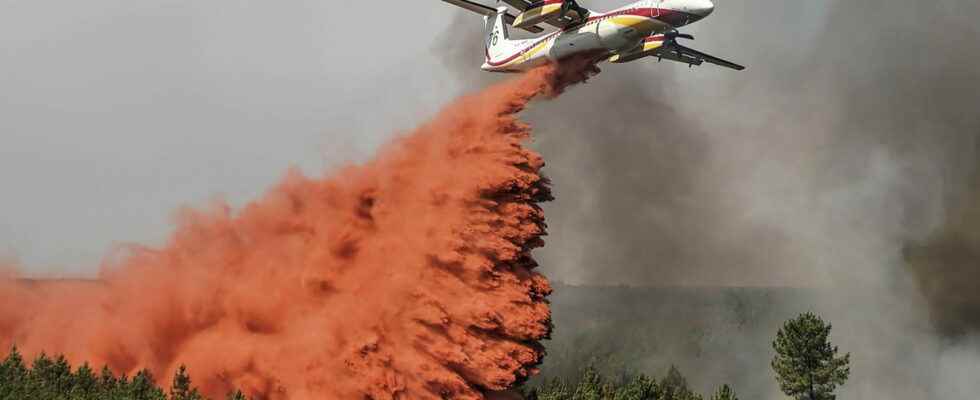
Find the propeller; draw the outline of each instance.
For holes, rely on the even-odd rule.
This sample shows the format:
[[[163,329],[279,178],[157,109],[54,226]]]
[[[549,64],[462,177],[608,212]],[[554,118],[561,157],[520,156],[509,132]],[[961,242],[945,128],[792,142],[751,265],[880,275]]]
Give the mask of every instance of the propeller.
[[[684,39],[694,40],[694,36],[689,34],[680,33],[677,29],[674,29],[665,33],[664,34],[665,40],[665,44],[669,42],[669,43],[676,44],[676,40],[679,38]],[[675,53],[679,56],[681,56],[680,51],[675,48],[668,48],[667,50]],[[662,61],[662,57],[658,57],[658,62]],[[689,64],[689,67],[693,66],[693,64]]]
[[[585,20],[588,15],[588,10],[582,7],[578,4],[576,0],[565,0],[562,5],[561,16],[563,19],[569,11],[574,11],[578,19]]]

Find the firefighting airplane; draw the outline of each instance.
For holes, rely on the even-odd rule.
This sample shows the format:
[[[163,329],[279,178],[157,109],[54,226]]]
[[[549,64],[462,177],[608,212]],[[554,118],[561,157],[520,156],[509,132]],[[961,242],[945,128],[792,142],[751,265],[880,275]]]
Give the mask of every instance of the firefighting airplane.
[[[497,72],[516,72],[525,71],[545,63],[564,59],[577,54],[599,54],[595,62],[625,63],[649,56],[684,63],[690,66],[699,65],[705,62],[742,71],[743,66],[677,44],[677,38],[694,39],[691,35],[679,33],[676,29],[707,17],[715,9],[711,0],[641,0],[612,11],[601,13],[581,7],[576,0],[502,0],[508,5],[520,12],[515,18],[504,5],[495,9],[470,0],[443,0],[443,1],[483,15],[486,29],[485,40],[486,58],[482,70]],[[550,25],[558,29],[546,35],[532,39],[514,40],[509,37],[508,25],[534,33],[545,31],[539,24]]]

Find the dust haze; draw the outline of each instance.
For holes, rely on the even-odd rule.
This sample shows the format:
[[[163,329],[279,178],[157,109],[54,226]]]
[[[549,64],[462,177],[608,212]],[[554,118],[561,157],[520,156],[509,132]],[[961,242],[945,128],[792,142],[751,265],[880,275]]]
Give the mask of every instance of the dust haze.
[[[534,109],[528,119],[537,125],[537,145],[549,163],[545,171],[554,181],[557,201],[549,205],[551,238],[539,256],[550,277],[570,283],[684,286],[781,286],[814,288],[820,295],[794,305],[800,311],[815,309],[835,323],[834,340],[854,355],[854,373],[842,396],[854,398],[967,398],[975,392],[980,356],[975,336],[980,326],[980,298],[974,288],[980,274],[975,255],[980,255],[980,181],[977,174],[980,92],[978,3],[966,0],[923,2],[874,0],[818,2],[719,1],[714,15],[685,31],[696,34],[695,48],[749,65],[742,74],[707,66],[688,71],[688,67],[648,60],[622,66],[606,65],[603,74],[559,101]],[[479,79],[479,20],[469,15],[460,15],[436,47],[444,50],[450,70],[464,83]],[[767,370],[769,354],[733,354],[730,367]],[[778,396],[774,384],[750,391]],[[608,0],[588,4],[597,9],[618,5]]]

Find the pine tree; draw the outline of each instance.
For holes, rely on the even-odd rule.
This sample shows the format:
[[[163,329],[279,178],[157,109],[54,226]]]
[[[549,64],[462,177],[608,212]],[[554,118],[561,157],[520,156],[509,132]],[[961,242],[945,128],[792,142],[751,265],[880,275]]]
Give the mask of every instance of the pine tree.
[[[589,365],[584,371],[580,380],[572,397],[573,400],[601,400],[604,386],[602,378],[593,365]]]
[[[110,393],[115,390],[118,386],[119,382],[112,372],[108,367],[109,366],[104,366],[102,370],[98,379],[98,383],[100,392],[105,393]]]
[[[56,379],[56,369],[55,362],[48,357],[43,351],[33,361],[29,370],[26,382],[25,392],[25,396],[36,398],[48,398],[54,395],[55,391],[54,386]]]
[[[59,355],[53,362],[50,373],[50,387],[55,393],[62,394],[70,392],[73,385],[75,376],[73,375],[71,366],[67,360],[63,355]]]
[[[115,381],[115,385],[109,389],[110,398],[114,400],[130,399],[131,384],[131,380],[129,378],[126,373],[122,373]]]
[[[687,381],[676,367],[672,365],[668,371],[667,375],[663,378],[658,386],[658,398],[665,400],[701,400],[702,396],[690,390]]]
[[[236,390],[236,391],[228,393],[227,397],[226,395],[226,400],[247,400],[247,398],[240,390]]]
[[[191,383],[191,379],[186,370],[186,366],[181,365],[175,374],[170,393],[170,400],[202,400],[202,396],[199,394],[197,389],[192,387]]]
[[[23,359],[16,346],[14,346],[11,350],[9,355],[0,366],[0,374],[4,379],[17,380],[26,378],[28,372]]]
[[[554,378],[547,383],[541,390],[536,393],[538,400],[567,400],[571,399],[572,393],[567,383],[563,380],[559,378]]]
[[[152,373],[145,369],[138,372],[131,380],[128,385],[127,395],[134,400],[166,400],[166,396],[162,390],[155,385],[155,381]]]
[[[833,400],[837,397],[833,393],[837,386],[844,384],[849,376],[849,354],[838,357],[838,348],[830,343],[828,339],[832,326],[812,313],[806,313],[786,322],[778,332],[773,347],[776,353],[771,364],[781,389],[785,394],[798,400]]]
[[[29,371],[25,365],[23,358],[15,345],[11,350],[9,355],[0,366],[0,399],[19,399],[27,397],[27,388],[26,384]]]
[[[657,400],[657,386],[656,382],[644,374],[641,374],[630,379],[626,385],[617,390],[613,398],[615,400]]]
[[[725,384],[720,388],[718,390],[711,398],[711,400],[738,400],[738,398],[733,390],[729,385]]]
[[[99,390],[99,383],[88,363],[84,363],[75,373],[71,385],[71,394],[73,398],[82,398],[86,399],[95,397]]]

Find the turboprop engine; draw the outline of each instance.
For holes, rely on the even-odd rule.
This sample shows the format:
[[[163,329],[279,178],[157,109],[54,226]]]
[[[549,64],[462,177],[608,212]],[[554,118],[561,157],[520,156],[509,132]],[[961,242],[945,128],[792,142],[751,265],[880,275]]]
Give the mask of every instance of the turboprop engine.
[[[584,8],[578,5],[575,0],[541,0],[533,3],[516,18],[513,24],[514,28],[522,28],[532,26],[542,22],[551,21],[557,21],[565,19],[573,23],[584,20],[588,15],[588,11]]]
[[[638,47],[628,52],[612,55],[607,61],[613,63],[626,63],[641,58],[650,56],[665,58],[664,47],[669,47],[677,44],[676,40],[679,38],[694,40],[692,35],[680,33],[675,30],[661,35],[653,35],[646,37]],[[666,58],[672,59],[668,54]],[[700,66],[700,61],[696,63]]]

